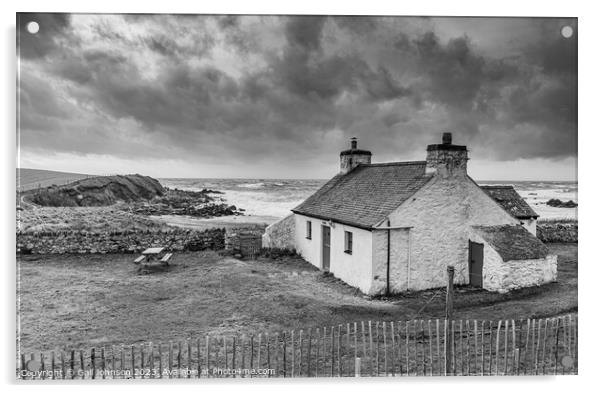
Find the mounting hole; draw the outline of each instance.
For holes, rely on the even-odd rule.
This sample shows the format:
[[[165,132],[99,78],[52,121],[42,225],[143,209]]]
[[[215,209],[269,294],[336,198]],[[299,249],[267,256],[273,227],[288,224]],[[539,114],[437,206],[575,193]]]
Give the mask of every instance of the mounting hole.
[[[39,25],[38,23],[34,21],[31,21],[27,23],[27,31],[32,34],[36,34],[39,30]]]
[[[572,27],[567,25],[568,26],[563,26],[561,29],[561,34],[564,38],[568,38],[572,37],[573,33],[573,29]]]

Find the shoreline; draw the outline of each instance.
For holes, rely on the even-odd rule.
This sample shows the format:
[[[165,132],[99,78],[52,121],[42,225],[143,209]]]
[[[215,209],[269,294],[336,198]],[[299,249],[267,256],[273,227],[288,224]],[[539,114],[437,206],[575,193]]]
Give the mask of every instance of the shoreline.
[[[193,229],[200,230],[222,228],[231,228],[251,226],[264,227],[269,225],[281,219],[280,217],[255,215],[244,215],[226,216],[207,218],[202,218],[180,215],[161,215],[159,216],[146,216],[151,220],[174,227]]]

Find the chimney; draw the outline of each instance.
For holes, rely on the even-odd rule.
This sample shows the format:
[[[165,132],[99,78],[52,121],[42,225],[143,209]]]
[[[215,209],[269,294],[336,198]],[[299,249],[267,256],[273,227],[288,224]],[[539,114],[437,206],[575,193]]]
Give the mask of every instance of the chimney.
[[[468,159],[466,146],[452,144],[452,132],[444,132],[442,138],[442,144],[432,144],[427,146],[427,158],[426,173],[429,174],[433,173],[437,176],[445,177],[462,176],[467,176],[467,163]]]
[[[357,148],[357,138],[352,136],[351,140],[350,149],[340,152],[340,173],[345,174],[349,172],[353,169],[360,164],[370,164],[372,155],[370,151],[365,150],[361,150]]]

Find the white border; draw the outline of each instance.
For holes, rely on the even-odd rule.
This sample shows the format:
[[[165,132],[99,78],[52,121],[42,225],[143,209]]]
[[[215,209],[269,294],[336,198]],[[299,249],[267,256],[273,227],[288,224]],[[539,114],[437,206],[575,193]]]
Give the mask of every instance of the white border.
[[[188,2],[184,1],[126,2],[122,0],[105,0],[97,2],[48,0],[36,1],[2,2],[3,46],[1,117],[4,121],[2,163],[3,197],[2,250],[6,251],[3,263],[5,321],[2,325],[5,353],[1,357],[0,370],[5,384],[14,384],[9,389],[17,388],[14,383],[15,310],[14,223],[15,213],[14,204],[16,148],[15,127],[15,76],[16,72],[15,51],[15,11],[82,12],[209,13],[332,14],[498,16],[566,16],[579,18],[579,148],[580,256],[581,265],[580,284],[580,377],[460,378],[415,378],[400,380],[375,379],[324,381],[315,382],[310,380],[257,382],[239,381],[225,383],[179,386],[178,389],[194,390],[212,388],[252,391],[280,391],[284,388],[296,391],[318,388],[336,389],[343,388],[347,392],[371,390],[407,389],[463,391],[477,389],[493,392],[511,389],[527,390],[542,388],[548,391],[575,391],[581,387],[595,386],[599,363],[599,337],[600,315],[598,302],[602,262],[597,247],[600,219],[600,167],[599,152],[602,145],[600,112],[600,72],[602,68],[600,52],[600,28],[602,16],[594,2],[561,1],[529,2],[522,0],[509,0],[501,2],[465,1],[419,1],[413,2],[391,1],[337,1],[311,0],[292,2],[255,0],[251,1]],[[136,384],[136,388],[154,391],[164,391],[164,384]],[[43,388],[60,391],[82,388],[73,386],[56,385]],[[107,386],[89,384],[84,388],[96,391],[105,390]],[[111,389],[127,389],[123,386],[111,386]]]

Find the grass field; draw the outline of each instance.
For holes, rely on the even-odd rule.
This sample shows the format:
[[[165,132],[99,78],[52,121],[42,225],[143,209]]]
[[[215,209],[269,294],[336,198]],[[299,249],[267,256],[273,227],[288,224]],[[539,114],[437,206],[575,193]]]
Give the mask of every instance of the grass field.
[[[425,291],[388,299],[370,299],[338,280],[321,272],[298,258],[278,260],[265,259],[241,261],[212,252],[176,253],[170,271],[149,275],[139,274],[132,262],[134,255],[81,255],[25,256],[19,257],[20,290],[18,299],[20,304],[19,317],[22,350],[26,352],[140,342],[165,342],[208,334],[255,333],[324,326],[363,320],[391,320],[444,318],[444,293],[437,291]],[[498,294],[458,287],[455,302],[456,318],[485,319],[544,317],[577,311],[577,244],[556,244],[549,247],[559,255],[558,282],[535,288],[525,289],[506,294]]]
[[[17,180],[17,191],[25,191],[35,189],[39,187],[47,187],[53,185],[62,185],[89,177],[89,175],[83,174],[51,171],[35,169],[21,168],[17,168],[16,172]]]

